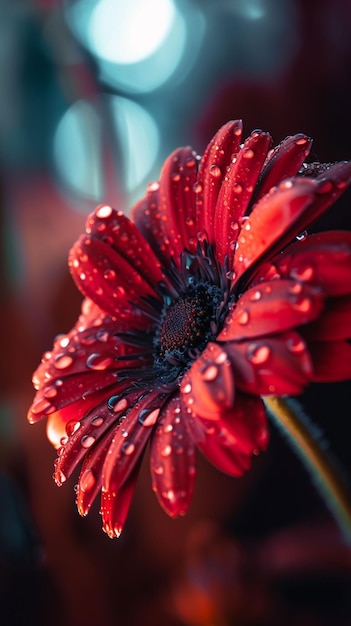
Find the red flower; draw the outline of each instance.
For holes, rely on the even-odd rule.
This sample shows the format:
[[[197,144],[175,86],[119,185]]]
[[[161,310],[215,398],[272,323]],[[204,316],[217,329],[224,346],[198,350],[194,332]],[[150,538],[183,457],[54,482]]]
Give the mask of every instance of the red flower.
[[[145,446],[150,441],[152,486],[163,509],[172,516],[185,513],[191,500],[196,472],[195,446],[222,471],[237,477],[250,467],[252,455],[267,447],[268,432],[262,395],[298,395],[310,381],[337,381],[351,376],[350,322],[351,318],[351,233],[331,232],[306,236],[305,231],[343,192],[351,177],[351,163],[342,162],[334,165],[304,164],[312,142],[302,134],[289,137],[272,151],[268,133],[256,130],[242,143],[242,124],[238,121],[226,124],[214,137],[201,160],[189,147],[176,150],[164,163],[159,183],[150,184],[145,198],[134,207],[132,220],[108,206],[101,206],[87,219],[86,232],[71,250],[68,266],[85,299],[80,318],[69,334],[56,339],[52,353],[46,353],[33,378],[37,393],[29,414],[30,423],[48,415],[48,436],[58,448],[54,480],[60,485],[83,460],[77,491],[78,511],[85,516],[100,489],[103,527],[110,537],[119,535],[125,521]]]

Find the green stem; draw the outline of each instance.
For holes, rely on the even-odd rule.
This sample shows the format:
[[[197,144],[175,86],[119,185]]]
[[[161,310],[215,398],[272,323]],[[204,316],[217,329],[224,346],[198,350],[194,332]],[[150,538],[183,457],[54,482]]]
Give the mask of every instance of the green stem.
[[[318,436],[317,429],[303,416],[298,414],[295,403],[276,397],[265,397],[263,399],[270,416],[278,428],[284,433],[310,473],[324,500],[334,516],[347,541],[351,544],[351,506],[350,495],[343,484],[341,479]]]

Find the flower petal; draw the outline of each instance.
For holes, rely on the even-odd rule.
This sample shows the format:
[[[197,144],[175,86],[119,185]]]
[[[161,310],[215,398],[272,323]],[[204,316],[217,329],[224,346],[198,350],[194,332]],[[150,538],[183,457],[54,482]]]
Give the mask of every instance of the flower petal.
[[[198,176],[198,183],[200,191],[197,196],[197,224],[199,232],[203,232],[210,242],[214,242],[214,218],[216,205],[218,196],[222,182],[226,174],[226,168],[230,165],[231,161],[236,155],[240,145],[242,136],[242,120],[237,120],[228,122],[217,132],[207,147],[201,160]]]
[[[234,253],[236,240],[239,230],[241,219],[244,216],[254,191],[262,166],[265,161],[271,141],[270,135],[261,131],[255,131],[247,138],[234,159],[227,165],[225,175],[218,196],[216,208],[214,227],[214,239],[218,259],[222,264],[225,257],[229,254],[230,266]]]
[[[205,419],[193,413],[188,415],[186,425],[195,443],[212,464],[225,473],[235,476],[240,476],[251,466],[251,455],[261,449],[265,449],[268,444],[268,433],[266,417],[264,406],[260,399],[240,393],[236,395],[235,405],[231,410],[222,415],[216,420]]]
[[[351,294],[335,298],[331,298],[327,300],[325,310],[319,318],[306,326],[303,330],[304,337],[309,341],[336,341],[351,338]]]
[[[197,186],[196,188],[198,162],[196,158],[196,154],[189,146],[175,151],[167,158],[162,169],[160,178],[159,201],[158,207],[159,211],[159,216],[166,238],[169,242],[169,251],[178,265],[180,255],[185,248],[195,253],[197,242],[196,211],[196,200]]]
[[[133,326],[146,327],[149,321],[146,315],[138,308],[137,304],[145,304],[145,300],[148,296],[157,297],[156,293],[140,273],[121,255],[106,243],[90,235],[83,235],[73,247],[70,253],[69,262],[71,273],[80,291],[94,302],[105,312],[115,318],[130,322]]]
[[[303,388],[311,381],[313,375],[311,358],[305,342],[299,334],[291,330],[277,335],[257,338],[253,341],[247,341],[226,343],[224,348],[233,366],[236,387],[244,392],[256,395],[296,395],[302,392]]]
[[[125,483],[121,485],[118,492],[114,492],[103,490],[101,497],[101,511],[104,532],[111,538],[119,537],[123,529],[134,493],[140,466],[141,457]]]
[[[86,233],[103,242],[120,255],[152,286],[165,279],[161,269],[161,264],[148,243],[132,221],[120,211],[118,211],[107,205],[100,205],[95,210],[87,219],[86,226]]]
[[[345,191],[351,180],[351,162],[342,162],[332,166],[321,175],[314,179],[303,177],[285,180],[276,188],[259,200],[245,224],[243,232],[238,239],[238,245],[234,259],[234,272],[237,279],[260,258],[277,254],[283,249],[297,236],[304,231]]]
[[[55,463],[55,471],[54,478],[59,485],[69,477],[80,462],[86,455],[89,450],[94,446],[100,446],[106,434],[111,428],[117,431],[120,429],[120,425],[125,418],[129,408],[137,400],[140,395],[140,391],[136,391],[120,400],[111,408],[106,399],[89,411],[78,421],[77,419],[67,424],[67,440],[58,451],[59,455]]]
[[[204,351],[194,362],[191,367],[185,374],[182,380],[180,389],[183,404],[200,416],[210,420],[217,420],[221,414],[234,407],[235,388],[231,364],[226,354],[218,344],[213,343],[209,343]]]
[[[323,308],[323,300],[320,291],[317,287],[302,284],[292,280],[274,280],[263,282],[249,289],[242,295],[229,313],[223,329],[216,339],[220,341],[240,340],[284,331],[305,324],[318,316]]]
[[[333,231],[314,234],[292,244],[282,253],[272,260],[276,270],[282,278],[290,278],[307,283],[318,285],[327,296],[338,296],[347,294],[351,292],[351,233],[343,231]],[[268,266],[263,266],[258,276],[264,277]]]
[[[196,473],[195,447],[188,433],[185,423],[188,415],[181,413],[179,395],[175,395],[162,410],[157,427],[152,434],[150,463],[153,489],[162,508],[172,517],[185,514],[190,504],[192,498]]]
[[[291,177],[297,174],[303,163],[309,154],[312,144],[312,140],[304,134],[299,133],[293,136],[289,136],[271,151],[263,168],[255,195],[255,200],[257,201],[283,180]]]
[[[318,382],[335,382],[347,380],[351,378],[351,345],[345,341],[323,341],[319,342],[309,342],[309,350],[311,354],[314,368],[313,381]]]
[[[102,479],[103,490],[110,493],[118,492],[121,486],[125,483],[143,452],[152,432],[152,428],[156,422],[165,399],[167,395],[154,391],[150,391],[147,395],[140,398],[129,411],[122,428],[116,430],[104,463]]]

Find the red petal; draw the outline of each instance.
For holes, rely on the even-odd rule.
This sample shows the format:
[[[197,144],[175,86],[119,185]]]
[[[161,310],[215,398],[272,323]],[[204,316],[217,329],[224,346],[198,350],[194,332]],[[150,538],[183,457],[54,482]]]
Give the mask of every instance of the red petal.
[[[304,178],[286,180],[270,193],[264,196],[255,206],[241,229],[234,258],[234,266],[235,278],[237,279],[261,257],[269,251],[286,233],[291,226],[312,203],[315,186],[314,181]]]
[[[314,371],[313,380],[316,382],[335,382],[347,380],[351,378],[351,345],[345,341],[327,341],[325,342],[313,342],[309,343],[309,348],[313,361]]]
[[[251,465],[251,455],[259,449],[265,449],[268,443],[268,433],[264,405],[260,399],[238,393],[236,399],[234,407],[225,414],[222,414],[218,420],[209,420],[201,418],[194,413],[188,415],[186,425],[195,443],[212,464],[225,473],[235,476],[241,476]]]
[[[93,237],[98,239],[106,244],[125,259],[130,265],[135,270],[153,286],[164,279],[160,262],[147,242],[133,222],[120,211],[119,212],[107,205],[101,205],[87,218],[86,227],[86,232]]]
[[[285,139],[271,151],[263,168],[258,187],[257,192],[256,200],[258,200],[271,190],[271,188],[277,186],[283,179],[291,177],[297,174],[307,156],[308,156],[312,145],[312,140],[303,134],[296,134]]]
[[[209,343],[204,351],[185,374],[182,380],[181,387],[182,402],[191,410],[200,416],[212,420],[217,420],[222,413],[233,408],[234,404],[235,389],[231,364],[225,353],[221,347],[214,343]]]
[[[103,525],[103,529],[110,538],[119,537],[123,529],[134,493],[140,466],[140,461],[134,468],[127,481],[120,487],[118,492],[112,491],[102,491],[101,498],[101,507],[100,511],[102,516]]]
[[[285,278],[290,278],[312,284],[318,285],[327,296],[338,296],[347,294],[351,292],[351,233],[342,231],[320,233],[308,236],[304,240],[298,241],[291,245],[280,255],[272,261],[280,275]],[[264,275],[266,270],[264,266],[259,274]]]
[[[168,264],[171,255],[170,248],[171,242],[167,237],[163,229],[163,224],[161,223],[159,209],[159,182],[153,182],[148,187],[146,197],[141,200],[132,208],[131,213],[132,218],[138,229],[149,244],[164,266]]]
[[[267,155],[271,140],[270,134],[255,130],[245,141],[243,146],[239,151],[236,157],[227,165],[225,175],[218,196],[215,215],[214,234],[218,259],[222,264],[227,254],[231,262],[233,256],[241,218],[244,216],[252,196],[263,164]]]
[[[273,280],[268,282],[263,282],[247,290],[233,307],[227,318],[222,332],[218,335],[217,340],[222,341],[240,340],[251,337],[255,337],[284,331],[306,323],[316,318],[322,310],[323,304],[323,299],[318,288],[303,284],[290,280]]]
[[[73,247],[70,253],[69,264],[72,275],[80,291],[91,299],[104,311],[114,318],[130,321],[134,326],[145,327],[148,322],[145,315],[135,306],[130,302],[143,304],[143,298],[150,296],[156,297],[155,292],[139,272],[122,256],[108,245],[96,238],[87,235],[81,237]]]
[[[100,446],[104,439],[105,434],[112,428],[118,431],[121,423],[124,419],[129,407],[136,401],[140,395],[140,391],[137,391],[116,403],[114,407],[110,409],[107,402],[107,398],[92,410],[88,412],[79,420],[75,419],[74,421],[67,424],[68,441],[59,449],[59,455],[55,465],[55,473],[54,478],[59,485],[70,476],[75,468],[86,455],[89,450],[94,446]]]
[[[103,468],[103,490],[110,492],[117,492],[123,483],[125,483],[143,452],[152,432],[152,428],[156,422],[162,406],[167,395],[152,391],[136,403],[129,412],[125,420],[122,428],[116,430],[115,435],[111,443]]]
[[[298,395],[311,380],[313,375],[311,359],[305,343],[298,333],[290,331],[273,336],[269,336],[249,341],[226,343],[224,347],[233,365],[236,387],[244,392],[256,395]]]
[[[197,245],[196,206],[196,195],[197,165],[196,154],[188,147],[174,151],[167,159],[161,171],[158,208],[160,221],[167,240],[169,241],[169,252],[178,264],[180,253],[186,248],[194,253]]]
[[[239,148],[242,135],[242,124],[241,120],[235,120],[227,123],[216,133],[207,147],[201,161],[198,176],[198,181],[199,189],[203,188],[197,196],[197,223],[199,231],[205,231],[210,243],[214,242],[214,218],[217,199],[222,182],[226,174],[226,170],[235,156]]]
[[[304,336],[310,341],[336,341],[351,338],[351,294],[343,297],[335,298],[327,300],[326,304],[326,308],[322,315],[317,320],[306,326],[303,330]]]
[[[185,514],[190,504],[193,494],[196,471],[195,446],[190,438],[185,425],[187,415],[181,413],[179,395],[171,399],[162,411],[157,427],[153,433],[151,441],[151,456],[150,461],[153,489],[162,508],[172,517]]]

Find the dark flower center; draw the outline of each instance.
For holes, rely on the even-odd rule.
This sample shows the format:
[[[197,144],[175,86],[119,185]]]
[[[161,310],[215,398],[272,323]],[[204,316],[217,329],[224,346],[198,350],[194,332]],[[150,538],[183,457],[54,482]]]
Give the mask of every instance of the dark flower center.
[[[156,349],[158,353],[158,358],[163,358],[173,364],[182,363],[188,360],[192,353],[202,351],[208,341],[213,338],[218,330],[215,313],[220,300],[221,291],[216,285],[198,285],[187,294],[174,301],[164,309],[161,319],[159,330],[156,337]]]

